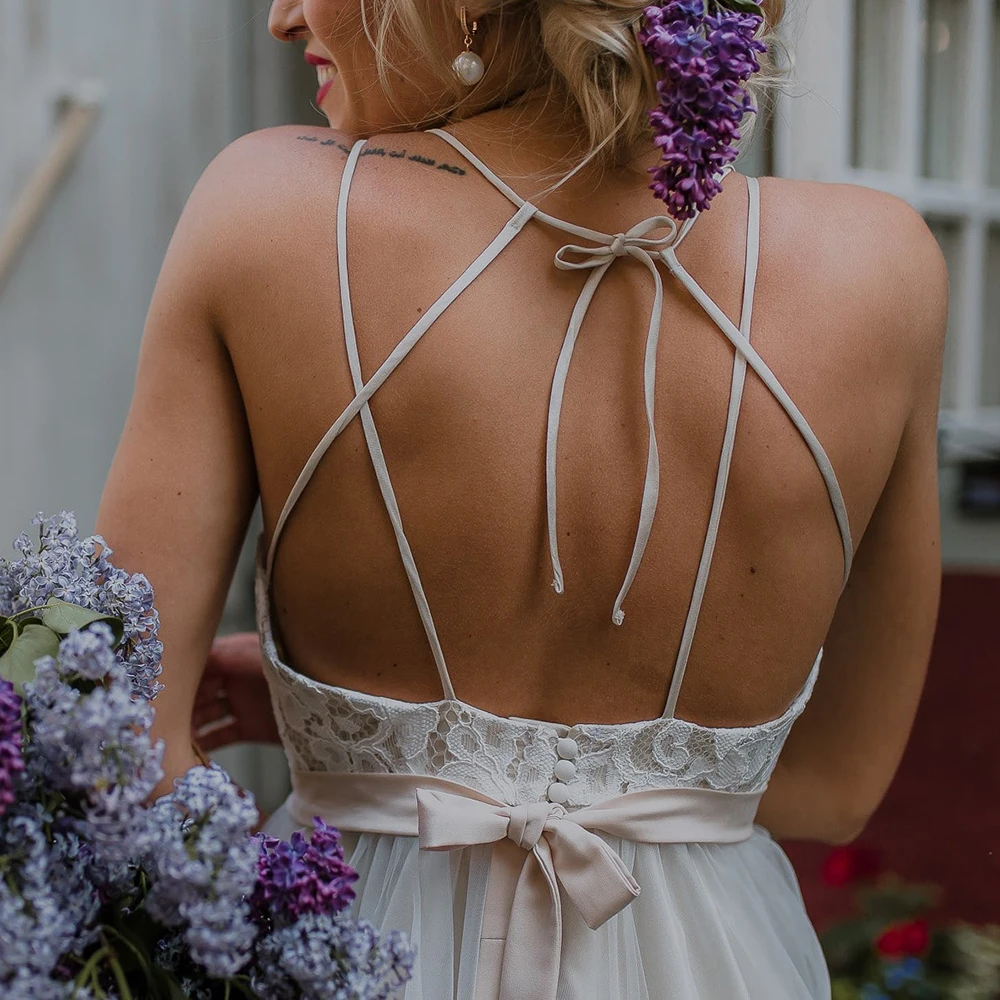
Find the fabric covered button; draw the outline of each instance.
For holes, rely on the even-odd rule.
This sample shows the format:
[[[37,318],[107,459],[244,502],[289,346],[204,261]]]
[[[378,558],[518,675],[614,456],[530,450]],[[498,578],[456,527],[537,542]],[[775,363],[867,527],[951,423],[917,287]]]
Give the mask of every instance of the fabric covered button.
[[[567,785],[558,781],[548,785],[547,796],[549,801],[558,805],[564,805],[568,802],[570,795],[570,791]]]
[[[554,776],[561,782],[567,782],[573,779],[576,773],[576,765],[570,760],[562,759],[556,762],[554,769]]]
[[[556,747],[556,750],[559,757],[565,760],[573,760],[579,755],[579,748],[577,743],[574,739],[566,737],[559,740]]]

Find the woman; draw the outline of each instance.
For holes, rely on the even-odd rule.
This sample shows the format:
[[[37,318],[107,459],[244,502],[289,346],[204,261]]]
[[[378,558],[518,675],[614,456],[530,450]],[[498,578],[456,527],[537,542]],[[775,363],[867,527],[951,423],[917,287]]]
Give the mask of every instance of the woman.
[[[334,0],[275,1],[269,26],[279,40],[303,43],[331,129],[281,128],[246,136],[222,153],[201,179],[178,226],[149,315],[133,405],[103,500],[99,526],[125,564],[154,581],[167,654],[157,725],[168,746],[165,784],[196,762],[188,738],[197,700],[199,724],[212,723],[220,660],[196,694],[247,523],[259,493],[265,516],[257,588],[265,667],[296,790],[268,827],[282,835],[318,814],[344,829],[359,874],[357,913],[415,936],[421,956],[406,998],[818,998],[830,995],[824,963],[787,861],[769,835],[843,843],[857,834],[884,794],[909,735],[929,652],[939,586],[936,420],[947,291],[943,261],[924,223],[903,204],[871,190],[727,175],[712,208],[681,228],[663,216],[647,186],[657,158],[646,124],[656,78],[639,36],[641,2],[540,0],[462,8],[419,0],[385,0],[371,8]],[[256,652],[236,654],[244,676],[230,690],[258,719],[241,736],[271,736]],[[775,29],[783,4],[769,0],[762,11]]]

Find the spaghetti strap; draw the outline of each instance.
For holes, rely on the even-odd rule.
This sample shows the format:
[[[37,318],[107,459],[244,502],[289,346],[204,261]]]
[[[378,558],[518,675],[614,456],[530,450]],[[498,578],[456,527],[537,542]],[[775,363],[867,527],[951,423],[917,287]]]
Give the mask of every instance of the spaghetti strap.
[[[673,717],[689,658],[715,550],[732,460],[747,368],[752,367],[789,416],[810,449],[826,485],[843,541],[845,587],[854,552],[848,515],[833,467],[811,427],[750,342],[753,303],[759,259],[760,202],[758,181],[748,178],[749,205],[742,317],[738,329],[680,264],[675,251],[697,221],[693,218],[680,227],[669,216],[653,216],[616,235],[605,234],[552,217],[521,197],[448,131],[429,130],[454,148],[518,209],[501,231],[410,329],[366,383],[361,368],[348,278],[347,217],[350,186],[366,140],[361,140],[352,147],[342,181],[337,214],[338,261],[345,341],[355,396],[316,446],[291,490],[275,526],[264,565],[264,582],[269,591],[276,549],[288,519],[332,443],[354,417],[360,415],[365,438],[402,561],[439,674],[445,698],[456,698],[430,608],[406,533],[369,402],[436,320],[512,241],[531,218],[595,245],[566,244],[557,251],[554,263],[559,269],[589,271],[571,314],[552,378],[545,437],[546,524],[555,592],[565,591],[565,579],[558,548],[557,459],[560,420],[572,356],[590,305],[603,277],[618,257],[633,257],[649,271],[654,287],[644,353],[643,386],[648,443],[638,523],[629,564],[610,613],[613,624],[624,622],[623,604],[638,573],[648,543],[658,504],[660,471],[654,409],[658,353],[664,294],[661,261],[689,292],[735,348],[729,407],[709,522],[663,716]]]
[[[360,411],[362,426],[375,473],[394,532],[401,558],[437,669],[445,698],[455,700],[455,694],[437,632],[412,551],[404,530],[400,512],[369,402],[365,401]],[[349,364],[355,392],[361,392],[364,387],[354,321],[348,272],[347,213],[350,186],[362,144],[358,143],[351,152],[342,182],[338,203],[337,223],[338,263],[344,334]]]
[[[789,732],[810,698],[821,656],[792,704],[776,718],[754,725],[718,730],[673,716],[715,551],[748,369],[752,367],[798,427],[823,475],[844,541],[846,580],[852,552],[847,514],[834,471],[811,429],[750,342],[759,253],[760,204],[757,182],[750,180],[742,308],[737,328],[681,266],[675,252],[692,227],[657,215],[613,236],[595,232],[540,213],[447,133],[438,132],[513,205],[513,217],[404,336],[365,382],[350,289],[347,227],[350,189],[365,142],[351,148],[337,204],[337,249],[345,344],[354,398],[321,438],[291,490],[257,566],[256,598],[264,666],[291,774],[292,793],[266,824],[267,834],[288,839],[316,818],[354,834],[353,864],[360,875],[352,914],[378,928],[394,927],[420,944],[406,992],[416,1000],[576,996],[698,998],[748,996],[780,1000],[816,1000],[830,995],[829,973],[785,857],[753,820]],[[728,411],[708,526],[665,708],[660,717],[619,724],[558,723],[498,715],[457,699],[404,525],[369,401],[437,320],[533,219],[572,235],[555,256],[555,266],[579,273],[581,289],[570,315],[552,379],[545,442],[546,511],[553,573],[562,588],[557,525],[557,451],[560,416],[573,353],[600,282],[620,256],[640,262],[654,283],[642,369],[649,446],[632,558],[612,611],[616,623],[643,556],[656,508],[660,472],[653,407],[665,283],[676,277],[735,347]],[[281,657],[272,628],[271,578],[282,531],[331,443],[358,416],[413,595],[438,669],[445,700],[413,702],[314,680]]]
[[[741,351],[735,350],[728,415],[708,527],[701,557],[663,714],[664,719],[674,716],[695,634],[715,550],[732,462],[736,435],[746,376],[747,362]],[[748,216],[744,286],[741,314],[740,332],[749,341],[751,333],[752,315],[759,262],[760,240],[760,187],[756,178],[747,177],[748,193]]]
[[[571,315],[557,362],[550,392],[546,434],[546,484],[547,530],[554,589],[559,595],[565,591],[565,579],[559,552],[557,518],[557,458],[559,426],[570,365],[577,341],[591,301],[602,279],[617,258],[629,256],[641,262],[649,271],[654,284],[654,298],[647,330],[643,375],[644,398],[648,440],[646,466],[636,535],[627,571],[611,611],[612,623],[623,625],[625,614],[622,606],[638,572],[647,546],[658,503],[660,464],[655,432],[654,404],[657,362],[663,303],[663,285],[656,259],[667,249],[677,246],[689,232],[695,220],[690,220],[680,229],[672,218],[660,215],[649,217],[625,232],[611,235],[580,227],[539,211],[534,215],[537,220],[567,233],[594,242],[597,246],[565,245],[555,254],[555,265],[562,270],[590,270]],[[523,199],[453,135],[443,130],[433,129],[432,133],[442,138],[465,157],[494,187],[517,205]],[[665,229],[665,235],[652,239],[647,234]]]
[[[834,468],[824,449],[808,423],[770,368],[749,341],[686,270],[670,248],[663,253],[663,258],[672,274],[680,281],[723,334],[743,356],[789,417],[809,448],[825,483],[841,537],[844,560],[842,588],[846,587],[853,561],[854,550],[848,512]]]
[[[351,180],[366,140],[359,140],[351,150],[342,180],[338,206],[338,252],[346,343],[356,395],[318,443],[300,473],[287,498],[275,526],[265,559],[263,579],[265,590],[269,595],[276,551],[287,521],[333,442],[354,418],[361,413],[366,438],[381,490],[396,536],[401,556],[440,676],[445,697],[454,700],[455,692],[446,666],[428,604],[402,524],[400,514],[368,403],[438,318],[481,273],[489,266],[520,232],[537,210],[530,202],[523,202],[501,231],[468,267],[426,311],[367,382],[362,382],[347,277],[346,238],[346,214]]]

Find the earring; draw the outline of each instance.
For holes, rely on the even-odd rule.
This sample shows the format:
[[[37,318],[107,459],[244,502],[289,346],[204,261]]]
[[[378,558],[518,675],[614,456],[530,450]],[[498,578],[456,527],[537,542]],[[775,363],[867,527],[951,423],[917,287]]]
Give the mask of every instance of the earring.
[[[452,67],[456,74],[463,83],[469,86],[474,86],[484,77],[485,67],[482,58],[471,50],[474,35],[477,30],[478,25],[476,21],[472,22],[470,30],[467,18],[467,8],[463,5],[460,9],[460,17],[464,38],[465,49],[453,60]]]

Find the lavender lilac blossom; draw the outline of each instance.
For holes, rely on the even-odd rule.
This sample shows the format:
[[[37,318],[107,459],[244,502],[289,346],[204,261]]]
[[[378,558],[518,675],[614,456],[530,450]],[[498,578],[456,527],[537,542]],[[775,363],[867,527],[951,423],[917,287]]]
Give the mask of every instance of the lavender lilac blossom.
[[[68,994],[57,973],[63,956],[75,950],[84,950],[92,943],[94,923],[100,906],[99,892],[89,879],[87,846],[73,833],[49,831],[57,819],[39,803],[25,803],[8,810],[0,826],[0,855],[4,877],[0,882],[0,986],[4,1000],[55,1000]]]
[[[280,1000],[377,1000],[394,995],[411,977],[415,954],[401,934],[393,932],[382,937],[370,923],[347,920],[344,912],[354,898],[353,884],[358,874],[345,863],[338,831],[316,817],[309,838],[297,831],[289,843],[261,836],[259,878],[253,906],[265,933],[257,948],[251,983],[262,995]]]
[[[157,637],[159,621],[153,602],[153,590],[147,578],[141,574],[129,574],[109,562],[113,551],[99,535],[80,539],[75,515],[65,511],[48,519],[39,513],[31,522],[41,528],[37,548],[23,532],[13,545],[22,558],[15,560],[0,560],[0,616],[43,605],[51,596],[121,620],[124,626],[124,638],[115,654],[126,669],[138,694],[146,701],[152,700],[161,687],[157,680],[161,670],[162,644]]]
[[[764,19],[759,15],[724,9],[724,0],[670,0],[661,6],[647,6],[639,38],[660,75],[657,85],[660,104],[649,113],[655,144],[661,151],[661,163],[650,170],[653,176],[651,188],[676,219],[685,220],[708,208],[713,198],[721,191],[721,172],[737,158],[743,116],[757,111],[745,87],[751,76],[760,70],[759,54],[767,49],[756,37]]]
[[[155,713],[147,701],[135,698],[128,672],[115,656],[112,629],[97,622],[85,630],[72,633],[61,642],[57,660],[47,656],[36,663],[36,679],[26,686],[25,692],[32,722],[32,740],[28,753],[29,771],[49,793],[56,792],[78,805],[89,837],[106,843],[108,851],[131,851],[133,840],[145,820],[143,805],[163,776],[160,764],[164,746],[151,740],[150,731]]]
[[[162,746],[150,737],[161,651],[151,585],[141,575],[128,576],[109,563],[110,550],[98,536],[80,541],[72,514],[36,520],[42,535],[37,549],[22,535],[16,544],[21,559],[0,561],[0,616],[31,612],[53,597],[123,621],[123,641],[117,644],[110,626],[97,622],[60,638],[57,656],[39,658],[20,698],[11,683],[0,679],[0,995],[6,1000],[118,1000],[127,978],[132,996],[146,996],[146,975],[163,987],[156,995],[218,1000],[231,996],[233,982],[248,996],[253,981],[267,998],[388,998],[412,976],[413,954],[400,934],[385,935],[346,916],[356,874],[345,862],[337,831],[318,821],[308,840],[300,834],[289,843],[250,835],[258,816],[252,797],[239,791],[220,767],[196,767],[175,782],[174,791],[146,805],[161,777]],[[122,967],[137,954],[135,940],[123,951],[114,948],[115,935],[140,927],[146,972]]]
[[[181,929],[192,958],[212,976],[223,979],[235,976],[249,961],[257,930],[250,917],[249,899],[256,886],[259,843],[248,835],[258,817],[252,797],[242,795],[223,770],[219,766],[193,768],[177,781],[173,792],[157,800],[146,812],[146,826],[141,847],[143,866],[154,883],[145,903],[149,914],[169,929]]]
[[[250,981],[260,996],[275,1000],[382,1000],[393,995],[410,979],[414,955],[401,935],[394,931],[382,936],[366,921],[355,922],[338,917],[329,920],[318,914],[308,913],[292,924],[272,931],[258,944],[256,965]]]

